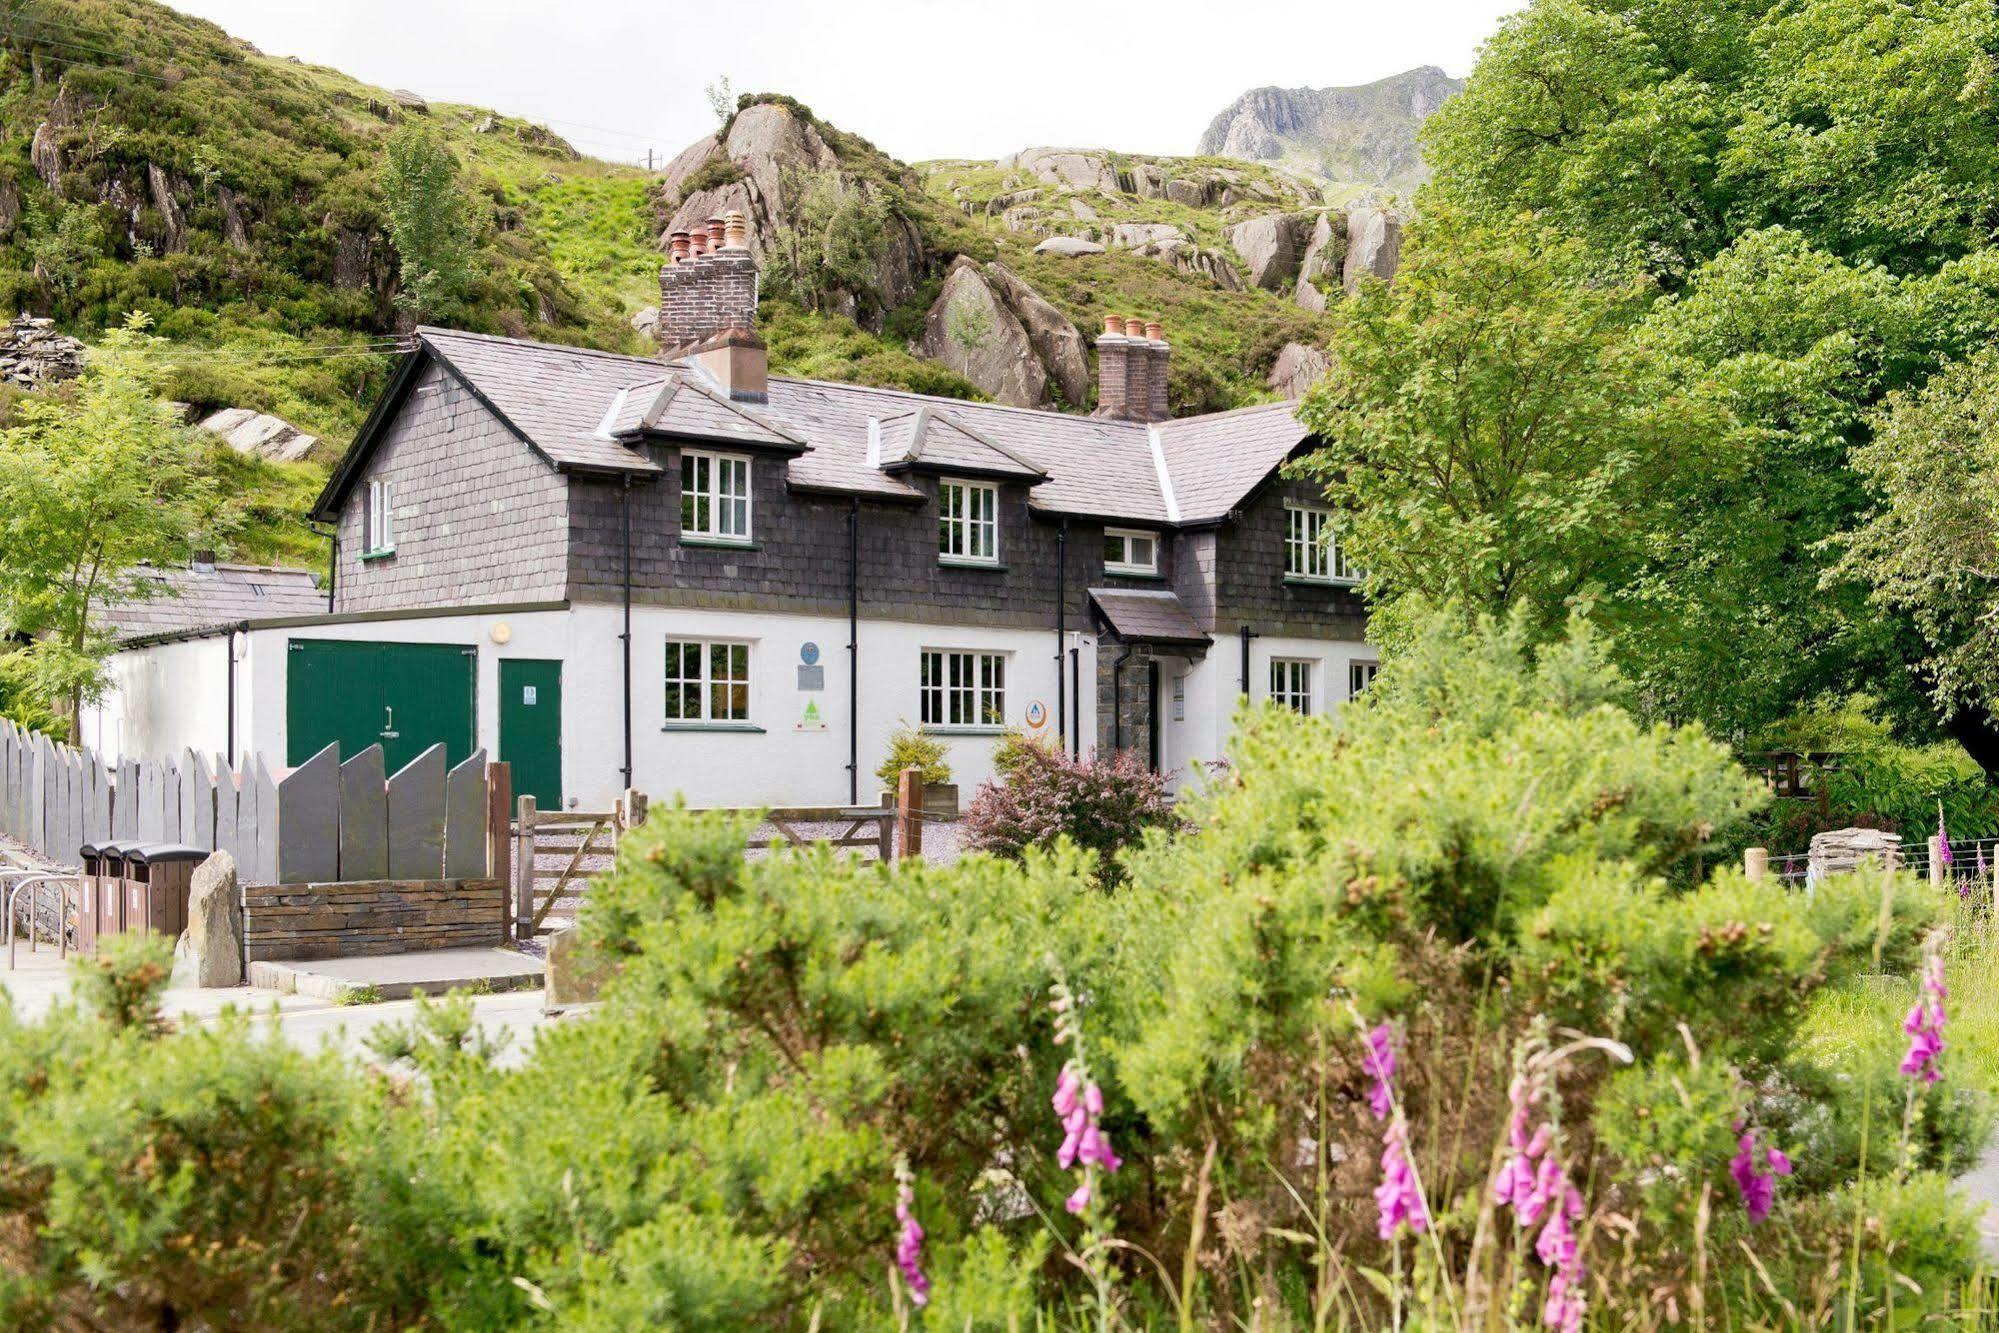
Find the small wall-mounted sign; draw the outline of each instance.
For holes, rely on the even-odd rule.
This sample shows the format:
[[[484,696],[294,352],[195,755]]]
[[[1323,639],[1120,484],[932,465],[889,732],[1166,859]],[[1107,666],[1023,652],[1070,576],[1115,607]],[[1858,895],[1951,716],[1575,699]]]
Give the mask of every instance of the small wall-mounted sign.
[[[506,621],[501,621],[492,626],[489,636],[494,644],[505,645],[511,640],[512,632],[510,625]]]
[[[538,699],[538,690],[536,685],[523,685],[522,690],[522,706],[536,706]]]
[[[807,666],[816,665],[820,659],[820,649],[818,643],[811,641],[805,641],[800,648],[800,661]]]
[[[1027,706],[1025,715],[1026,727],[1031,730],[1039,730],[1046,725],[1048,718],[1048,711],[1044,702],[1040,700],[1033,700]]]
[[[828,730],[826,722],[816,700],[808,700],[802,710],[796,730],[822,732]]]
[[[819,691],[825,688],[824,679],[825,667],[816,665],[801,665],[797,668],[798,690],[806,692]]]

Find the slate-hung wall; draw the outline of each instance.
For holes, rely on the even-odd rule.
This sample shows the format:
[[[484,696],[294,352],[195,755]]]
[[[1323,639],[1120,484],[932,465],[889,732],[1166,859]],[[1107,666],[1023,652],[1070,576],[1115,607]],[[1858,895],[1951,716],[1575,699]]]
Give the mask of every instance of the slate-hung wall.
[[[423,375],[340,512],[335,597],[338,611],[389,610],[436,606],[443,596],[462,604],[555,600],[565,594],[568,487],[563,476],[520,441],[453,376],[434,364]],[[370,482],[380,480],[394,484],[395,554],[371,559],[367,550],[366,513]]]
[[[848,498],[790,491],[783,481],[784,458],[768,455],[751,456],[752,542],[747,548],[680,541],[680,451],[661,447],[653,452],[665,473],[654,485],[634,485],[631,494],[633,600],[651,604],[844,616],[848,603]],[[920,504],[862,501],[859,582],[864,617],[1052,630],[1056,619],[1058,522],[1030,516],[1026,486],[1001,486],[999,569],[949,566],[939,560],[937,478],[913,478],[925,496]],[[618,484],[577,478],[572,484],[570,596],[581,602],[622,598],[621,494]],[[1089,586],[1171,586],[1166,581],[1105,575],[1102,525],[1070,519],[1067,541],[1067,625],[1084,629]],[[1171,569],[1170,540],[1162,534],[1162,570]]]
[[[1325,507],[1324,495],[1305,481],[1282,478],[1266,488],[1233,522],[1223,526],[1215,536],[1215,633],[1226,634],[1247,623],[1255,633],[1272,636],[1332,637],[1357,641],[1365,639],[1366,613],[1364,599],[1352,588],[1335,585],[1297,583],[1286,581],[1287,504]]]

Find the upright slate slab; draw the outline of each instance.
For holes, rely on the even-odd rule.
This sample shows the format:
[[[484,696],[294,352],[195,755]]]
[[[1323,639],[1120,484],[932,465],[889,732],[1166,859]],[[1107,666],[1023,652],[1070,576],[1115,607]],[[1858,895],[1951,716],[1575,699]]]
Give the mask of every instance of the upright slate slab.
[[[177,799],[180,843],[206,850],[214,850],[214,785],[205,756],[189,749],[183,755],[178,774]]]
[[[157,761],[141,761],[138,772],[138,804],[136,814],[136,827],[132,836],[143,842],[163,842],[163,826],[161,816],[161,779],[160,766]]]
[[[388,879],[388,811],[384,751],[380,745],[371,745],[340,765],[339,879],[347,883]]]
[[[445,800],[444,874],[447,879],[483,878],[489,875],[487,847],[488,822],[486,756],[481,748],[447,774]]]
[[[442,875],[444,849],[446,753],[440,742],[422,753],[388,781],[389,878],[400,880],[434,880]]]
[[[118,763],[112,808],[112,837],[122,841],[137,838],[139,798],[139,769],[136,761],[122,757]]]
[[[176,762],[163,759],[159,765],[159,777],[158,796],[160,840],[177,844],[180,840],[179,771]]]
[[[18,733],[11,722],[0,718],[0,831],[12,837],[19,838],[19,794],[20,774]]]
[[[276,784],[276,884],[332,883],[339,877],[340,765],[338,744],[331,744],[292,771]]]
[[[29,778],[31,797],[28,826],[23,840],[39,849],[46,845],[46,820],[53,749],[47,737],[38,735],[32,750],[32,771]]]
[[[215,849],[227,852],[240,869],[245,864],[239,830],[239,792],[236,774],[230,769],[226,756],[217,755],[215,772],[216,830]]]
[[[270,774],[261,754],[251,755],[245,775],[246,790],[254,788],[256,876],[250,883],[261,885],[278,884],[279,810],[277,784]]]
[[[110,770],[101,757],[93,753],[89,755],[91,781],[90,805],[85,837],[93,843],[107,840],[111,835],[111,819],[113,790]]]

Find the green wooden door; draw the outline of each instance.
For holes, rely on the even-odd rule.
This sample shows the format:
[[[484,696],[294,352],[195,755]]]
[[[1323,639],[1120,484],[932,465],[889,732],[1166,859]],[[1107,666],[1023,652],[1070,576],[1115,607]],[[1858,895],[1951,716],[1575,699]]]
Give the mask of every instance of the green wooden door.
[[[499,758],[511,765],[514,795],[532,796],[542,810],[560,809],[563,797],[562,778],[561,662],[548,660],[504,659],[500,662]]]
[[[448,763],[455,765],[470,755],[475,745],[474,695],[477,649],[467,646],[293,639],[289,645],[287,683],[287,763],[296,766],[336,741],[345,759],[376,743],[383,746],[386,771],[392,774],[436,743],[445,744]]]

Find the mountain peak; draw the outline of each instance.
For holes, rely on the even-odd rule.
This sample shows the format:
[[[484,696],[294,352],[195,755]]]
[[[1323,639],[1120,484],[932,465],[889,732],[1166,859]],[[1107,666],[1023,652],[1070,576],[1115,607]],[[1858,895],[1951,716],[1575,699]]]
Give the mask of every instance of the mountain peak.
[[[1213,120],[1199,142],[1200,154],[1282,163],[1338,182],[1407,193],[1427,177],[1416,136],[1424,120],[1464,85],[1438,67],[1428,64],[1364,85],[1315,89],[1266,86],[1247,91]]]

